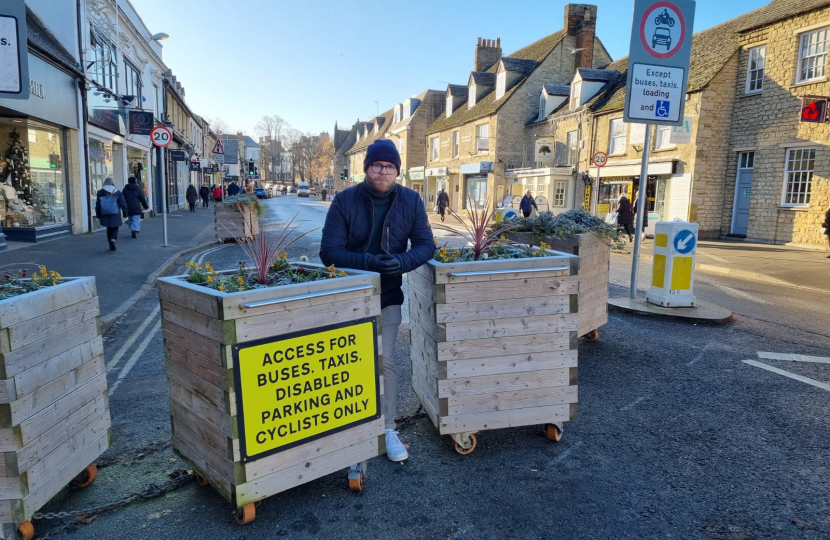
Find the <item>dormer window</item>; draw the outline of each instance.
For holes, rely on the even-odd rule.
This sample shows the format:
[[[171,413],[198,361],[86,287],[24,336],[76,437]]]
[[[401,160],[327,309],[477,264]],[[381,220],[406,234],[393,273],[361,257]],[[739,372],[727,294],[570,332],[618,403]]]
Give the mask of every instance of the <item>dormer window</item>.
[[[507,75],[506,71],[502,71],[497,74],[496,91],[496,99],[503,97],[506,91],[506,83]]]
[[[401,105],[396,105],[394,111],[393,124],[395,124],[401,121],[401,114],[402,110],[401,109]]]
[[[538,120],[541,121],[545,119],[546,113],[546,102],[545,95],[544,91],[540,94],[539,105],[539,113]]]
[[[468,109],[473,107],[476,103],[477,90],[475,84],[469,85],[468,100]]]
[[[581,80],[573,83],[571,90],[570,103],[570,110],[574,110],[580,106],[581,86]]]
[[[374,129],[373,131],[375,135],[379,132],[378,131],[379,124],[376,123],[374,127]]]
[[[446,100],[446,117],[448,118],[452,115],[453,109],[453,98],[452,96],[448,94]]]

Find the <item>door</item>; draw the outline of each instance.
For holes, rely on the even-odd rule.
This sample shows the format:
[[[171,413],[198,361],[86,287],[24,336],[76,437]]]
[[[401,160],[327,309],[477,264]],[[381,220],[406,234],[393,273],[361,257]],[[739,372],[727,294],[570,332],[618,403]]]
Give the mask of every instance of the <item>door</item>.
[[[739,154],[735,196],[734,200],[733,215],[732,234],[747,236],[751,194],[751,188],[753,179],[754,165],[754,152],[744,152]]]

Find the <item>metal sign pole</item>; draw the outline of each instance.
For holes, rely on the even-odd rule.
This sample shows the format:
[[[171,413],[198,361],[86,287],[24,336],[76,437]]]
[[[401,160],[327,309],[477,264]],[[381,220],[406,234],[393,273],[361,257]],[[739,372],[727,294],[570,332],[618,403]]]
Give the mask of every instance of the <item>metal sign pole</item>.
[[[636,298],[639,266],[639,261],[642,233],[642,228],[645,210],[645,201],[647,194],[648,172],[648,162],[651,138],[651,124],[646,124],[646,131],[644,143],[637,202],[634,245],[629,296],[632,300]]]
[[[166,148],[162,147],[161,150],[161,158],[164,182],[162,187],[163,209],[163,238],[164,240],[163,247],[168,247],[168,239],[167,216],[168,209],[167,192],[166,163],[165,156],[166,152]]]
[[[601,175],[600,176],[601,167],[597,166],[596,169],[596,185],[594,191],[591,198],[589,211],[592,215],[597,216],[598,214],[598,200],[600,191]]]

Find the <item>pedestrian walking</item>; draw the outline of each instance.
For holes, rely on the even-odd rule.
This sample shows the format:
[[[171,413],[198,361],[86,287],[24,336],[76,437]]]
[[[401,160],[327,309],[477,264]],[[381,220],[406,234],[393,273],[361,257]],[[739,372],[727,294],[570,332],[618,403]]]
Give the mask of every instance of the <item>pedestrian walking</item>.
[[[241,190],[241,188],[237,185],[235,181],[232,181],[228,187],[227,190],[227,195],[230,196],[234,196],[238,194]]]
[[[123,191],[123,195],[127,208],[128,222],[131,232],[132,238],[137,238],[137,235],[140,231],[140,222],[143,217],[143,211],[149,209],[148,203],[142,189],[138,186],[136,178],[132,176],[128,178],[128,184]]]
[[[127,205],[122,193],[114,186],[113,179],[109,177],[105,179],[103,187],[96,193],[96,206],[95,204],[96,217],[102,227],[106,227],[106,233],[110,251],[116,251],[116,243],[118,236],[118,230],[122,223],[122,215],[125,215],[127,211]]]
[[[633,229],[634,213],[631,203],[625,195],[622,195],[618,202],[617,213],[618,214],[617,221],[618,225],[622,225],[629,238],[629,242],[633,240],[633,236],[634,228]]]
[[[200,189],[199,193],[202,200],[202,208],[209,208],[209,201],[211,194],[211,190],[207,185],[203,185]]]
[[[325,202],[327,198],[328,192],[326,188],[324,187],[321,192],[321,200]]]
[[[445,220],[445,215],[446,211],[450,204],[449,197],[444,188],[442,188],[437,197],[437,204],[441,218],[441,222]]]
[[[214,203],[221,202],[222,198],[222,188],[218,185],[214,184],[212,188],[212,195],[214,202]]]
[[[402,289],[402,274],[410,272],[424,264],[433,256],[435,247],[425,208],[419,194],[394,182],[400,172],[401,160],[395,144],[387,138],[373,142],[367,149],[364,163],[365,181],[341,192],[334,198],[327,214],[321,240],[320,257],[325,265],[373,271],[381,274],[382,342],[384,385],[383,412],[385,416],[385,439],[388,458],[393,461],[402,461],[408,458],[408,453],[399,438],[395,423],[397,404],[397,382],[394,349],[398,328],[401,322],[401,306],[404,300]],[[408,242],[412,247],[407,251]]]
[[[526,218],[530,216],[533,208],[535,208],[538,213],[538,207],[535,200],[532,195],[530,190],[528,190],[521,200],[520,205],[520,209],[524,217]]]
[[[829,207],[825,215],[824,221],[822,225],[823,233],[827,236],[828,244],[828,248],[830,248],[830,209]],[[827,258],[830,258],[829,254]]]
[[[186,191],[186,199],[189,205],[190,212],[195,212],[195,205],[197,198],[197,191],[194,185],[190,184]]]

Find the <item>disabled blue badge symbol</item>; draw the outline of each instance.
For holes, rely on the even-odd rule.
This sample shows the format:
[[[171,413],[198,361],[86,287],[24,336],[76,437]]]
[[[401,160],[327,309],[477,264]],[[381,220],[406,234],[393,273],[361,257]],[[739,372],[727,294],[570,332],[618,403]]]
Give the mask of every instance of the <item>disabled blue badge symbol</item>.
[[[688,229],[684,229],[677,233],[674,239],[674,249],[681,254],[687,254],[694,250],[696,246],[696,240],[694,232]]]
[[[662,118],[668,118],[669,116],[670,105],[670,101],[662,100],[657,100],[656,104],[655,113],[657,117]]]

